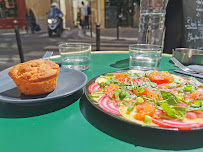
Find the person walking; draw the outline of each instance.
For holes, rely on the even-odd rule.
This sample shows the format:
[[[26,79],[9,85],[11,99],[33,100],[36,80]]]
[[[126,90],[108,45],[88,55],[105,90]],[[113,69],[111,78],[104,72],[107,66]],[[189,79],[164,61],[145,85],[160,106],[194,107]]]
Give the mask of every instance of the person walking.
[[[35,33],[36,19],[34,14],[32,10],[30,9],[32,8],[27,8],[26,13],[26,21],[30,28],[33,35]]]
[[[82,29],[83,27],[83,29],[87,27],[85,26],[87,26],[89,30],[89,20],[88,9],[88,5],[84,4],[83,0],[82,2],[82,10],[83,24]]]

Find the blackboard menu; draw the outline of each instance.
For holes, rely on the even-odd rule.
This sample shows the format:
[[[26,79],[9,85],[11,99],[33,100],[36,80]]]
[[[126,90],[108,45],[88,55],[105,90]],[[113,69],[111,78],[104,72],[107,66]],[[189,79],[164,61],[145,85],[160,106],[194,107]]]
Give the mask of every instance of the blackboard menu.
[[[203,50],[203,0],[182,0],[183,18],[183,26],[182,31],[183,29],[182,46],[183,46],[187,48],[199,49]]]

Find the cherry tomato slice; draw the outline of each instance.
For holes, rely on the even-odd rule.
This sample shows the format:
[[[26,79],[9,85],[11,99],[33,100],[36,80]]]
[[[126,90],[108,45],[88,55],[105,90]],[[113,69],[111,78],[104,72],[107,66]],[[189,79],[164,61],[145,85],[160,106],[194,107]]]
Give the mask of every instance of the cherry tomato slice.
[[[156,84],[168,83],[172,83],[174,81],[174,77],[167,71],[163,71],[159,72],[158,71],[154,72],[149,75],[149,79],[153,82],[158,83]]]

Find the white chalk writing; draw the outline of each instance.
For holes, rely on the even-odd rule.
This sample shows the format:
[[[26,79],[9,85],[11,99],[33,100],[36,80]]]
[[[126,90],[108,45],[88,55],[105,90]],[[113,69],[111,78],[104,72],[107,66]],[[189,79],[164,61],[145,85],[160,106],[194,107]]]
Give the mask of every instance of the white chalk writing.
[[[194,21],[193,22],[192,17],[187,17],[185,27],[187,30],[198,30],[196,29],[201,30],[203,30],[203,23],[201,22],[201,18],[199,19],[196,20],[198,21]]]
[[[203,8],[196,8],[196,11],[201,12],[203,12]]]
[[[196,0],[196,3],[199,5],[203,5],[203,0]]]
[[[202,18],[203,12],[203,0],[196,0],[196,5],[194,11],[195,11],[194,14],[197,17],[193,18],[193,15],[187,17],[185,21],[186,37],[186,41],[187,41],[190,48],[203,49],[203,16]],[[193,14],[192,12],[191,14]]]
[[[198,34],[190,33],[189,31],[188,35],[187,42],[191,42],[192,41],[197,42],[195,41],[203,40],[203,31]]]

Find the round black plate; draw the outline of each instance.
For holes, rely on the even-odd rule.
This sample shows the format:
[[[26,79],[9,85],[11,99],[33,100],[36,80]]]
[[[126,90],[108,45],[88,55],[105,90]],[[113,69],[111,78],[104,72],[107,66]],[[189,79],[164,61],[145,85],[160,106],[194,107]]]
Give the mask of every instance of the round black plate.
[[[86,75],[83,73],[79,71],[71,69],[60,68],[60,71],[58,77],[57,84],[55,90],[51,92],[46,94],[30,96],[22,94],[17,88],[15,84],[8,74],[10,70],[10,69],[5,70],[1,72],[0,73],[0,102],[12,103],[19,104],[28,104],[32,103],[32,104],[44,102],[68,96],[83,88],[86,84],[88,79]]]
[[[94,104],[97,102],[93,100],[94,99],[89,98],[89,94],[90,94],[88,90],[89,86],[93,83],[94,83],[97,78],[101,76],[98,76],[94,78],[89,81],[86,85],[85,89],[85,93],[86,97],[91,104],[99,110],[105,113],[110,116],[115,118],[121,121],[122,122],[124,122],[132,124],[136,126],[142,126],[142,125],[135,122],[130,121],[125,119],[123,116],[119,116],[109,113],[105,111],[101,108],[100,108],[98,104]],[[154,126],[150,126],[149,125],[145,126],[142,127],[146,127],[151,129],[155,129],[164,130],[176,132],[188,132],[199,131],[203,131],[203,128],[196,128],[189,130],[179,130],[171,128],[163,128]],[[113,73],[128,72],[126,71],[128,70],[121,70],[123,71],[110,72]],[[172,73],[175,74],[174,75],[180,76],[182,75]],[[106,75],[108,74],[106,72],[105,74],[101,74],[105,76]]]

